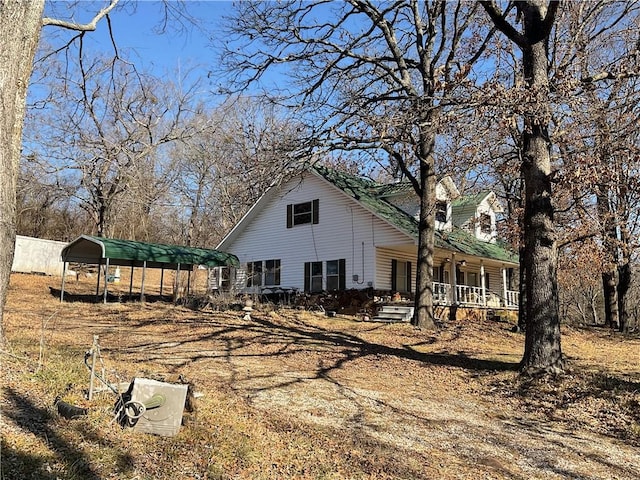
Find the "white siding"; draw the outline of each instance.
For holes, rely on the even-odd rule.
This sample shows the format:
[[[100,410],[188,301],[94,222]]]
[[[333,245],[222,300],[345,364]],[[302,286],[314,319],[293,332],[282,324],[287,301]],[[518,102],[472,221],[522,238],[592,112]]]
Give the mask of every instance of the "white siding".
[[[253,261],[281,259],[281,287],[304,289],[304,262],[346,259],[346,288],[366,288],[370,286],[378,288],[376,273],[372,268],[375,264],[375,246],[413,245],[412,239],[379,219],[341,191],[314,175],[308,174],[301,181],[298,177],[282,187],[279,195],[272,196],[263,206],[258,214],[249,219],[229,242],[223,242],[223,249],[238,256],[242,265]],[[311,201],[319,198],[319,224],[307,224],[286,228],[286,205]],[[359,276],[355,282],[353,275]],[[326,264],[323,268],[326,276]]]
[[[411,279],[411,292],[415,291],[416,257],[416,253],[413,253],[405,251],[396,251],[385,248],[378,248],[376,251],[376,288],[380,290],[391,290],[392,284],[392,260],[396,260],[404,262],[411,262],[412,266]]]

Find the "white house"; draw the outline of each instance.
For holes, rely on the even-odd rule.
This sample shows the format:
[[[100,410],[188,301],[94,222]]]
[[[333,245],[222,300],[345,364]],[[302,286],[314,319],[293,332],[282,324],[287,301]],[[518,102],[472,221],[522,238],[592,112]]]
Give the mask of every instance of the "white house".
[[[234,287],[244,292],[257,293],[280,291],[317,291],[372,288],[376,290],[411,294],[415,287],[418,228],[417,219],[418,199],[408,183],[399,183],[386,185],[324,167],[317,166],[281,185],[267,191],[216,248],[233,253],[240,259],[241,267],[237,270],[220,272],[215,282],[218,288]],[[501,210],[495,194],[488,192],[470,197],[462,197],[449,177],[437,185],[436,238],[433,291],[435,301],[443,305],[481,306],[517,308],[518,300],[515,286],[518,258],[501,244],[496,237],[496,216]]]

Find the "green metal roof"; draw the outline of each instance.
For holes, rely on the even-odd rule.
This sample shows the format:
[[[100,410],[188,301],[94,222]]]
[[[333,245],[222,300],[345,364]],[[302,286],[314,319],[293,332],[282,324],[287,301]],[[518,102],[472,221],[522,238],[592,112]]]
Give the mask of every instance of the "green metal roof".
[[[418,221],[413,217],[384,199],[394,189],[368,179],[345,173],[323,166],[316,165],[314,169],[318,174],[381,218],[413,238],[418,239]],[[437,248],[464,254],[513,263],[518,263],[518,256],[500,242],[494,243],[485,242],[478,239],[470,232],[454,226],[452,232],[436,231],[435,238],[435,244]],[[473,195],[472,199],[464,196],[465,201],[472,201],[477,197]],[[478,196],[485,197],[489,192],[484,192]]]
[[[146,261],[146,266],[152,268],[176,268],[178,264],[185,269],[194,265],[202,265],[210,267],[221,266],[239,266],[238,258],[234,255],[217,250],[140,242],[83,235],[67,245],[62,251],[61,255],[64,262],[72,262],[94,264],[105,264],[108,258],[110,265],[144,266]]]
[[[452,201],[452,206],[453,208],[466,206],[471,205],[477,206],[483,200],[492,192],[489,191],[482,191],[475,194],[468,195],[464,195]]]

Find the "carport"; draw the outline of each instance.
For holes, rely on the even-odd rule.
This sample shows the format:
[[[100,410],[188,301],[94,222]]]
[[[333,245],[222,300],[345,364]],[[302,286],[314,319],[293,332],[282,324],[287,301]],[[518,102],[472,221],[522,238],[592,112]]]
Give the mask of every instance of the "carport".
[[[61,302],[64,297],[66,270],[69,262],[93,265],[98,265],[98,271],[104,265],[104,283],[103,302],[107,303],[108,285],[108,272],[110,266],[129,266],[131,270],[131,279],[129,289],[129,295],[131,296],[133,284],[133,272],[136,267],[143,267],[141,286],[140,300],[144,300],[144,283],[146,268],[162,269],[160,290],[162,295],[162,280],[165,269],[175,270],[178,276],[181,270],[191,271],[194,266],[218,267],[222,266],[239,267],[238,257],[231,254],[212,249],[197,248],[132,241],[82,235],[67,245],[62,251],[61,256],[64,263],[63,270],[61,292]],[[98,273],[97,278],[96,297],[99,293],[102,274]]]

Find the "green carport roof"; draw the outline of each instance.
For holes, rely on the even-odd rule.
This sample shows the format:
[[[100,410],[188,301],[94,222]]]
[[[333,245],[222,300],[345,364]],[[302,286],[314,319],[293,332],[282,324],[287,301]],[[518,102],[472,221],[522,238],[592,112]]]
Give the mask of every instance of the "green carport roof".
[[[197,248],[114,239],[82,235],[64,248],[61,254],[63,262],[69,262],[93,264],[105,264],[108,258],[110,265],[141,266],[145,265],[150,268],[176,268],[179,264],[182,269],[197,265],[202,265],[210,267],[223,266],[239,266],[239,261],[235,255],[212,249]]]

